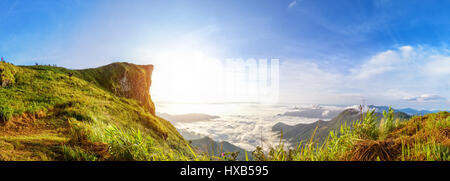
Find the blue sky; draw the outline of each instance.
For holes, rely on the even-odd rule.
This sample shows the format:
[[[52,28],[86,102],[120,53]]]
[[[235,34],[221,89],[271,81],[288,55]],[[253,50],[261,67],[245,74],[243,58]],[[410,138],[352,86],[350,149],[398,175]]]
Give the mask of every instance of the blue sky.
[[[137,63],[153,63],[156,54],[166,51],[192,50],[205,52],[209,56],[221,59],[228,58],[279,58],[281,62],[280,69],[280,102],[343,104],[359,104],[362,99],[367,99],[369,103],[407,107],[434,109],[449,109],[450,65],[450,50],[447,43],[450,39],[450,24],[449,1],[355,0],[338,1],[334,0],[293,0],[199,1],[77,0],[1,0],[0,5],[0,55],[16,64],[27,65],[36,63],[55,64],[71,68],[83,68],[99,66],[115,61],[129,61]]]

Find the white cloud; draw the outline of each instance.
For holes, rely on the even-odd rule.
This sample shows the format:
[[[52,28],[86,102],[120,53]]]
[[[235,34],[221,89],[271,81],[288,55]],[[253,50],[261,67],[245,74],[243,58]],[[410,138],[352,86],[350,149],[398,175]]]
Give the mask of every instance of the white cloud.
[[[280,70],[282,79],[281,96],[282,100],[287,101],[302,101],[306,103],[359,104],[362,99],[367,99],[369,104],[377,104],[390,105],[404,107],[442,109],[449,106],[448,101],[450,81],[449,77],[450,73],[450,56],[447,49],[441,49],[433,47],[419,46],[402,46],[397,48],[380,52],[375,54],[360,64],[355,64],[339,71],[331,71],[320,65],[318,60],[304,61],[306,60],[285,61]]]
[[[291,3],[289,3],[288,7],[291,8],[295,7],[297,3],[297,1],[296,0],[292,1]]]
[[[205,104],[204,107],[216,107],[232,106],[236,110],[225,113],[217,114],[220,118],[205,121],[184,123],[180,122],[173,124],[177,129],[195,133],[204,136],[208,136],[219,141],[226,141],[248,150],[254,150],[256,146],[260,146],[260,142],[262,137],[265,150],[269,146],[273,146],[279,143],[278,133],[272,131],[272,128],[276,123],[281,122],[290,125],[294,125],[302,123],[306,124],[314,122],[320,119],[327,120],[320,117],[321,116],[315,117],[287,116],[277,116],[278,114],[282,114],[288,111],[292,111],[292,106],[278,106],[255,104],[231,104],[227,105],[215,104]],[[314,111],[319,107],[310,105],[298,105],[294,107],[296,111],[305,111],[305,115],[309,112]],[[339,112],[345,109],[347,107],[331,106],[320,106],[321,111],[327,112]],[[165,106],[172,107],[169,104]]]
[[[364,63],[351,69],[350,71],[355,78],[360,79],[367,79],[391,73],[394,74],[405,74],[424,77],[427,76],[431,78],[441,78],[450,75],[450,55],[444,50],[434,48],[419,46],[411,47],[413,46],[403,46],[396,49],[384,51],[373,56]]]
[[[425,65],[425,69],[424,70],[428,75],[435,76],[449,76],[450,74],[450,57],[448,56],[437,55],[430,57],[430,61]]]
[[[439,95],[429,94],[422,94],[418,96],[406,97],[404,97],[403,100],[408,101],[418,102],[422,102],[437,101],[446,100],[446,98]]]
[[[413,47],[409,46],[403,46],[395,50],[388,50],[384,52],[378,54],[372,57],[365,63],[355,69],[350,69],[354,77],[358,79],[364,79],[369,78],[373,76],[387,72],[392,71],[398,67],[403,63],[407,63],[410,59],[415,53]]]

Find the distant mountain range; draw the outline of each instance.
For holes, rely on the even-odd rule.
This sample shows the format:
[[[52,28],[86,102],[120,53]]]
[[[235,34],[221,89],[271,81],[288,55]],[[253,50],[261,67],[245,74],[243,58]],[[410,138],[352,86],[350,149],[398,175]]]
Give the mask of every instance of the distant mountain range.
[[[310,140],[313,134],[316,127],[318,126],[317,132],[315,134],[314,140],[321,142],[325,140],[329,134],[330,131],[335,131],[339,130],[341,125],[344,124],[350,125],[354,121],[358,120],[361,116],[360,111],[352,108],[343,111],[337,116],[329,121],[324,121],[320,120],[316,122],[309,124],[299,124],[291,126],[280,122],[276,124],[272,127],[272,131],[283,132],[283,139],[289,140],[289,142],[296,146],[302,139],[304,143],[305,142]],[[395,119],[408,120],[411,116],[403,112],[398,112],[398,111],[394,113]],[[378,117],[378,121],[381,120],[382,116],[381,112],[375,112],[376,116]]]
[[[440,111],[435,110],[431,111],[425,110],[417,110],[409,108],[404,108],[406,109],[398,109],[398,111],[404,112],[410,115],[423,115],[432,113],[436,113]]]
[[[410,108],[405,108],[401,109],[394,109],[394,110],[399,112],[403,112],[409,115],[423,115],[433,113],[440,112],[437,110],[418,110]],[[369,105],[368,107],[371,109],[376,109],[376,112],[381,112],[386,111],[390,108],[387,106],[381,106]]]
[[[295,107],[292,109],[284,113],[276,115],[279,116],[290,116],[294,117],[315,118],[320,119],[327,120],[331,119],[335,117],[345,109],[346,108],[338,109],[340,108],[331,109],[324,107],[318,106],[315,106],[311,107]],[[405,108],[401,109],[393,109],[396,111],[405,113],[409,115],[422,115],[439,112],[438,110],[418,110],[410,108]],[[384,106],[369,105],[365,106],[364,110],[371,109],[375,109],[375,112],[380,113],[389,109],[389,106]],[[352,108],[356,108],[358,106],[352,106]]]
[[[221,156],[222,152],[234,152],[239,151],[239,155],[238,155],[237,159],[241,161],[245,161],[245,154],[246,150],[243,149],[230,143],[225,141],[219,142],[215,141],[212,139],[208,137],[202,137],[204,138],[193,140],[191,140],[191,145],[195,147],[198,150],[204,153],[206,153],[210,155]],[[252,156],[251,152],[247,151],[247,155],[250,161],[251,159],[252,161]]]

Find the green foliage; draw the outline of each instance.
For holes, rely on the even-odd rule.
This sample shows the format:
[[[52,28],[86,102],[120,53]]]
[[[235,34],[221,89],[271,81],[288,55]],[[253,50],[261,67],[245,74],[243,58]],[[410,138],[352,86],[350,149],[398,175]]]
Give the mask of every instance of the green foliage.
[[[450,117],[447,117],[445,113],[446,112],[441,112],[434,114],[430,114],[428,115],[428,119],[435,120],[437,121],[428,121],[425,127],[430,130],[436,130],[448,128],[450,127]],[[445,119],[442,117],[446,117]]]
[[[253,159],[256,161],[262,161],[266,160],[265,154],[263,150],[262,151],[262,147],[258,146],[257,146],[255,150],[252,153]]]
[[[364,117],[364,119],[356,122],[356,123],[354,126],[354,131],[358,138],[365,139],[376,140],[377,138],[378,140],[379,132],[376,120],[377,119],[375,115],[374,116],[375,110],[369,110]]]
[[[64,160],[69,161],[97,161],[98,159],[96,156],[90,153],[85,152],[84,150],[79,147],[73,147],[75,148],[65,145],[62,146],[62,147],[64,158]]]
[[[90,125],[82,122],[76,121],[75,119],[71,118],[68,122],[70,126],[69,127],[69,131],[68,136],[70,139],[69,143],[70,142],[72,144],[79,144],[84,142],[88,140],[91,132]]]
[[[226,152],[222,153],[222,159],[226,161],[237,161],[237,157],[239,156],[240,151],[235,151],[237,152]]]
[[[154,150],[155,145],[154,141],[150,138],[144,137],[140,131],[136,131],[132,130],[126,132],[114,126],[109,127],[111,128],[106,129],[107,142],[110,147],[110,153],[118,160],[155,160],[163,155],[156,155],[161,152],[158,152]],[[156,152],[157,154],[151,154]]]
[[[435,141],[431,139],[424,142],[417,141],[413,144],[407,144],[403,143],[402,146],[401,160],[404,161],[425,160],[423,161],[450,161],[450,147],[435,142]]]
[[[107,75],[102,76],[95,68],[88,71],[78,70],[69,70],[64,68],[48,66],[15,66],[1,62],[0,67],[4,70],[14,70],[12,74],[16,82],[6,87],[0,87],[0,123],[8,121],[15,117],[19,118],[24,116],[32,117],[46,126],[44,132],[58,132],[58,137],[69,139],[64,148],[58,147],[65,160],[94,160],[88,155],[95,155],[96,150],[89,150],[85,145],[100,143],[112,144],[111,149],[114,153],[111,159],[123,158],[129,160],[207,160],[208,158],[201,156],[194,156],[186,142],[172,125],[167,121],[153,115],[136,100],[116,96],[114,93],[101,86],[113,83],[117,84],[116,79],[109,79]],[[136,65],[122,63],[115,66],[101,68],[115,75],[116,67],[118,72],[124,69],[135,71]],[[35,145],[45,148],[45,144],[41,144],[37,141]],[[10,75],[2,71],[3,78]],[[116,133],[110,126],[117,128]],[[112,138],[118,138],[116,142]],[[136,69],[139,74],[140,70]],[[85,72],[93,72],[91,74]],[[61,158],[56,156],[53,158]],[[124,148],[117,147],[124,146]]]
[[[146,136],[138,130],[136,131],[131,129],[129,130],[125,130],[111,125],[105,130],[106,132],[104,139],[108,143],[109,147],[110,153],[113,157],[113,160],[143,161],[154,161],[177,160],[187,160],[198,159],[194,152],[192,151],[193,157],[191,157],[187,154],[179,150],[173,150],[167,147],[161,145],[150,136]]]
[[[380,124],[380,129],[373,123],[374,117],[372,110],[365,115],[364,120],[355,121],[350,125],[342,124],[338,133],[331,131],[326,142],[321,144],[310,140],[306,143],[301,142],[296,149],[287,149],[282,142],[277,147],[271,147],[268,151],[264,151],[261,147],[257,147],[253,152],[254,160],[259,161],[344,161],[348,160],[353,161],[366,161],[365,158],[373,158],[370,156],[380,154],[388,156],[382,158],[388,158],[392,161],[415,161],[419,160],[426,161],[450,161],[450,154],[449,137],[444,131],[450,129],[450,114],[446,112],[431,114],[421,117],[415,117],[401,124],[394,124],[392,120],[393,111],[391,110],[384,114],[384,119],[392,125]],[[390,132],[382,131],[387,136],[379,137],[375,136],[381,128]],[[378,147],[376,146],[383,146],[378,153],[376,148],[369,152],[365,152],[369,149]],[[381,157],[375,157],[379,162]],[[389,136],[389,140],[384,139]]]
[[[42,161],[61,160],[62,156],[61,145],[65,143],[67,139],[57,136],[59,135],[48,133],[34,135],[12,136],[0,136],[0,161],[35,161],[39,160]]]
[[[8,121],[13,115],[14,111],[12,108],[7,105],[3,104],[1,104],[0,107],[0,123]]]
[[[388,111],[383,111],[383,116],[384,116],[381,122],[380,127],[380,132],[383,137],[387,136],[387,135],[393,131],[396,125],[396,123],[394,120],[394,111],[390,106]]]
[[[14,84],[16,82],[15,75],[17,72],[16,68],[12,64],[3,62],[0,62],[0,87],[7,86]]]

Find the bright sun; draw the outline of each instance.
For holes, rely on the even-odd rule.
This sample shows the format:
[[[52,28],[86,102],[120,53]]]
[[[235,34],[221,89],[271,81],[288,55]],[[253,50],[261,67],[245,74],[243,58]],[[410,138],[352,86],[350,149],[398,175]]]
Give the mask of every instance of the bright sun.
[[[183,103],[202,103],[219,101],[223,101],[221,96],[221,91],[223,87],[223,78],[222,74],[223,68],[220,61],[209,57],[201,51],[191,50],[179,50],[179,51],[161,54],[157,58],[152,78],[152,98],[156,101]]]

